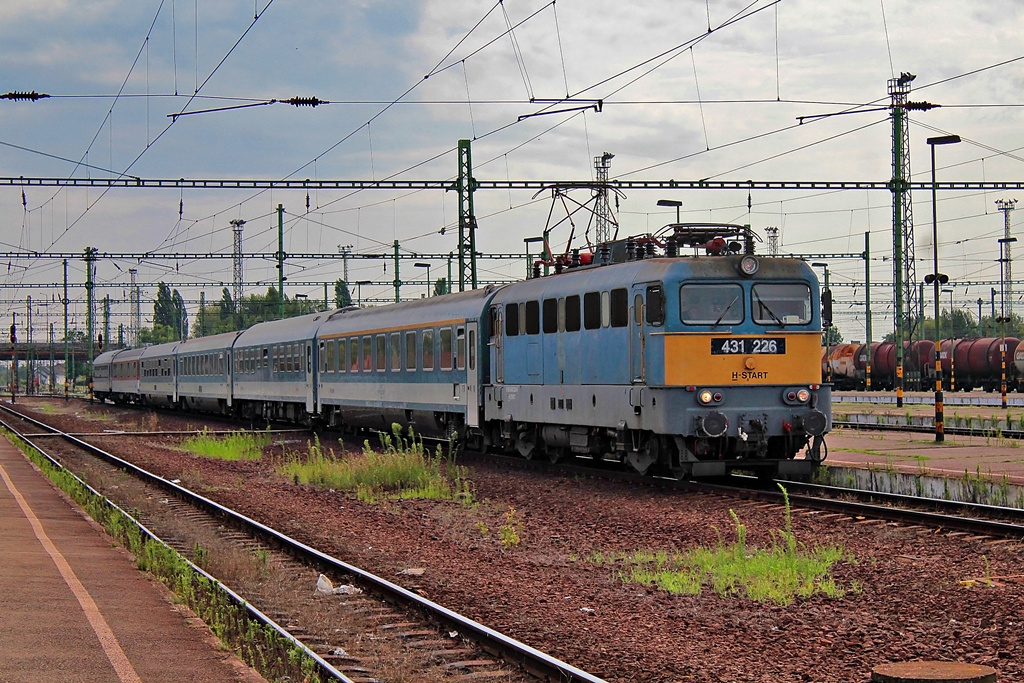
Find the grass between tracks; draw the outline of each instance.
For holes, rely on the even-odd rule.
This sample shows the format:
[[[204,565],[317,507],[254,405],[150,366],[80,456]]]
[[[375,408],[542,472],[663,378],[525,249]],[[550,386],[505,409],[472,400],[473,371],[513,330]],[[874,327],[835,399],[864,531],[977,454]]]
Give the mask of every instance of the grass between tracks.
[[[238,431],[222,437],[210,434],[206,428],[200,433],[183,441],[182,446],[187,451],[207,457],[229,461],[248,460],[256,460],[260,459],[264,447],[271,443],[271,438],[268,427],[267,432],[248,432]]]
[[[670,553],[666,551],[639,551],[629,554],[594,554],[587,559],[599,565],[607,564],[622,565],[616,572],[617,577],[625,582],[657,587],[670,593],[698,595],[706,583],[721,596],[736,595],[763,602],[789,606],[796,598],[820,594],[833,598],[842,597],[848,592],[860,593],[862,587],[856,582],[845,588],[836,583],[831,574],[833,565],[841,561],[854,562],[854,558],[840,546],[817,546],[809,550],[800,546],[792,529],[791,512],[787,492],[782,488],[785,499],[785,530],[773,530],[771,544],[757,549],[748,545],[746,528],[731,509],[730,514],[735,526],[736,540],[727,546],[720,538],[716,548],[701,547],[682,553]]]
[[[403,437],[400,425],[394,423],[392,434],[380,433],[381,451],[375,451],[366,440],[362,452],[338,459],[332,452],[325,452],[316,439],[305,455],[290,454],[278,471],[294,482],[338,490],[354,491],[360,501],[372,503],[387,499],[432,499],[457,500],[465,504],[473,504],[473,485],[466,477],[466,468],[456,464],[453,454],[445,457],[442,445],[438,445],[432,455],[424,445],[422,439],[413,434],[407,438]],[[448,453],[454,453],[450,443]]]

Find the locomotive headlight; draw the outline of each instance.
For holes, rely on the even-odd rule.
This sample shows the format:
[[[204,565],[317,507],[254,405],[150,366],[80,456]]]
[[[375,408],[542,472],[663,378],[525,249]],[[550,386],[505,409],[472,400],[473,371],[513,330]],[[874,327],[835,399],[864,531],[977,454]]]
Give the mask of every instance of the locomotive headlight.
[[[749,277],[754,275],[758,272],[759,266],[759,262],[757,258],[751,255],[746,255],[739,261],[739,272],[743,275]]]
[[[698,394],[698,400],[701,404],[706,405],[710,404],[715,399],[713,394],[710,390],[704,389],[706,390],[701,390]]]
[[[800,389],[797,393],[796,397],[798,401],[802,403],[806,403],[810,398],[810,392],[806,389]]]

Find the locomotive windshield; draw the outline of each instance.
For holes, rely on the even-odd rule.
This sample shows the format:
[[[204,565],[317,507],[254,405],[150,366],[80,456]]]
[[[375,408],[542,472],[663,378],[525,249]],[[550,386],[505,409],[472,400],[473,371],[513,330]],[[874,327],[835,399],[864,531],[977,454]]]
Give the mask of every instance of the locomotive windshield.
[[[743,294],[741,286],[737,284],[705,284],[687,284],[682,286],[680,292],[680,315],[683,323],[704,325],[735,324],[743,321]]]
[[[753,285],[751,294],[754,323],[766,325],[796,325],[810,323],[812,315],[811,295],[809,287],[802,283],[783,284],[775,283],[759,283]]]

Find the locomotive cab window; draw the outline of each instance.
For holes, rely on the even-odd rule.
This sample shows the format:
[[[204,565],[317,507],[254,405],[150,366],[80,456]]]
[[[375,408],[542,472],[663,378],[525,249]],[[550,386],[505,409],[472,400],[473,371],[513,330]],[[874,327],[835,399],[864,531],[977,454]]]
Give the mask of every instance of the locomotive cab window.
[[[800,325],[810,323],[812,316],[811,291],[805,283],[758,283],[753,286],[751,293],[751,309],[755,323],[766,325]]]
[[[743,291],[739,284],[702,284],[684,284],[680,290],[680,315],[683,323],[700,325],[737,324],[742,322],[744,314]]]
[[[646,289],[646,299],[645,314],[647,325],[658,326],[663,324],[665,320],[664,302],[663,287],[660,284],[656,285],[649,285]]]

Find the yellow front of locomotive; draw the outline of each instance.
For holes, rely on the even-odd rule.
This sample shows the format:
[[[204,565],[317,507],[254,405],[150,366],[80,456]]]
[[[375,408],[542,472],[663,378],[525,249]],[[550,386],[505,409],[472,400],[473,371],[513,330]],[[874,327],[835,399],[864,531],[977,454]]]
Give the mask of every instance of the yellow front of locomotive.
[[[736,461],[759,463],[791,461],[807,446],[806,460],[815,463],[822,459],[823,436],[831,426],[830,388],[822,385],[820,356],[821,334],[820,298],[815,274],[803,260],[734,255],[683,259],[676,263],[665,283],[666,316],[659,352],[663,355],[663,385],[672,405],[669,430],[681,437],[682,460],[731,462],[729,469],[743,469]],[[803,467],[781,467],[782,472]]]

